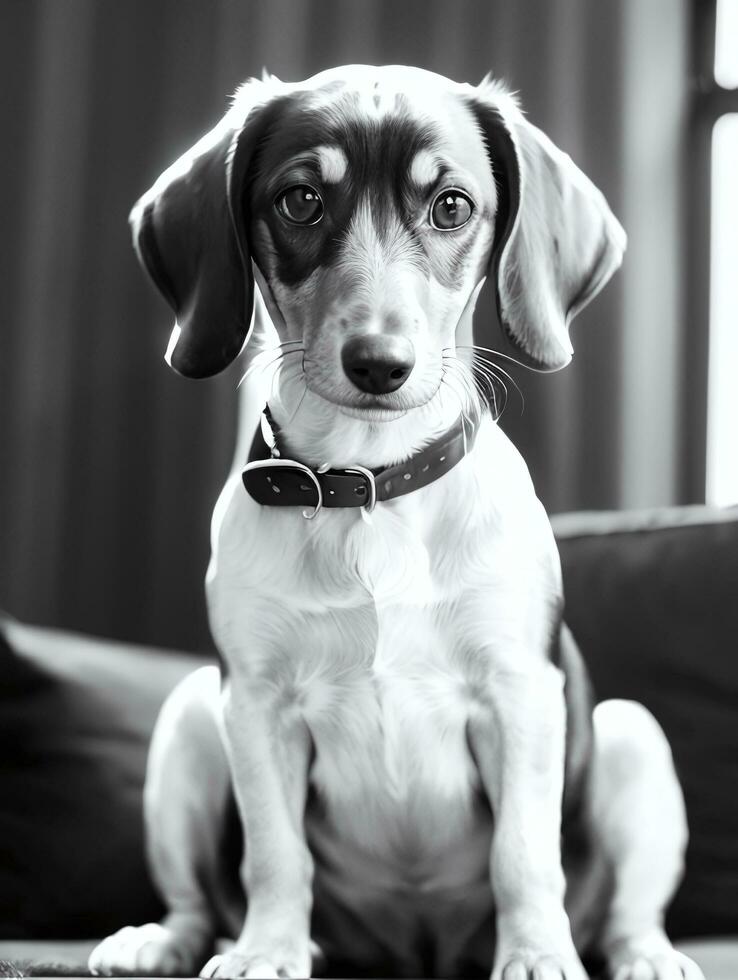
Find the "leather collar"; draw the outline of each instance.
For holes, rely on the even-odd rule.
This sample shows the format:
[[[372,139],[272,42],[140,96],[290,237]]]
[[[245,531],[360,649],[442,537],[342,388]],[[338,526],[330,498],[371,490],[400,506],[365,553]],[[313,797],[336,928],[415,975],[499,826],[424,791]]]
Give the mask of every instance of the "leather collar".
[[[246,466],[242,469],[242,478],[245,489],[255,501],[262,505],[307,507],[302,516],[313,519],[322,508],[363,508],[370,513],[377,502],[390,500],[427,486],[452,469],[472,449],[478,426],[462,415],[446,433],[399,465],[371,469],[358,465],[341,469],[330,468],[314,470],[299,461],[281,457],[275,427],[267,406],[256,430]],[[270,447],[264,435],[265,426],[267,433],[272,433],[274,445]]]

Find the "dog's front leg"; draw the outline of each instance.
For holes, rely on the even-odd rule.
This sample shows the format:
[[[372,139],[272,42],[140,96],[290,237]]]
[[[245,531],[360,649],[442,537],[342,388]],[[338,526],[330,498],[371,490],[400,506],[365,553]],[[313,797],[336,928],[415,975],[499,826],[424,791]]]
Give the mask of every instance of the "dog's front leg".
[[[224,693],[224,722],[234,788],[245,834],[245,850],[242,875],[247,897],[247,916],[241,935],[228,953],[211,959],[201,976],[276,978],[310,976],[310,919],[312,904],[312,862],[304,834],[304,815],[311,750],[310,733],[296,706],[272,685],[235,675]]]
[[[586,976],[573,945],[569,923],[564,907],[565,882],[561,862],[560,835],[564,768],[566,719],[562,675],[552,664],[521,654],[519,664],[497,668],[469,724],[470,743],[494,814],[495,825],[490,860],[491,881],[497,912],[497,942],[492,980],[585,980]]]

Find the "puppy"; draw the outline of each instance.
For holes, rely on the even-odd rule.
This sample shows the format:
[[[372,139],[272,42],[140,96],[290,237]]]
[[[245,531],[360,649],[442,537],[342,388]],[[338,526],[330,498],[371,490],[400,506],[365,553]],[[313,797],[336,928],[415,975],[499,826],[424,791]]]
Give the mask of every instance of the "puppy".
[[[615,980],[700,980],[699,968],[674,950],[663,931],[663,912],[679,879],[687,830],[682,799],[663,732],[642,706],[622,701],[591,705],[583,663],[562,621],[562,576],[552,532],[522,460],[496,424],[499,389],[490,363],[465,359],[474,304],[486,277],[495,289],[500,321],[518,360],[541,371],[563,368],[572,356],[567,324],[605,284],[621,262],[626,238],[599,191],[525,116],[495,81],[467,86],[415,68],[350,66],[291,85],[270,77],[243,85],[221,123],[157,181],[131,214],[137,254],[178,316],[166,358],[189,378],[215,374],[236,358],[250,333],[256,279],[261,315],[249,351],[254,361],[242,394],[237,464],[215,508],[207,592],[211,627],[226,669],[205,668],[183,682],[164,706],[153,740],[144,796],[151,870],[169,909],[163,922],[124,929],[100,943],[89,961],[93,972],[224,977],[300,977],[326,969],[346,976],[455,976],[491,973],[493,980],[585,980],[581,957],[599,956]],[[228,857],[229,815],[234,795],[244,839],[240,857]],[[235,942],[203,964],[218,934]]]

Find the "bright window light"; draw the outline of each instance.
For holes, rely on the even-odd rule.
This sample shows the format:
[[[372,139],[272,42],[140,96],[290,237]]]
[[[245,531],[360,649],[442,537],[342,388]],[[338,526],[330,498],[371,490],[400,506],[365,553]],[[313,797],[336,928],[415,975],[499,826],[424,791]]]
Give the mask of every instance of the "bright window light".
[[[716,84],[728,89],[738,88],[738,0],[718,0],[716,14],[715,61],[714,71]]]
[[[707,461],[707,501],[721,506],[738,503],[738,178],[738,113],[730,113],[718,118],[713,130],[712,147],[711,257]]]

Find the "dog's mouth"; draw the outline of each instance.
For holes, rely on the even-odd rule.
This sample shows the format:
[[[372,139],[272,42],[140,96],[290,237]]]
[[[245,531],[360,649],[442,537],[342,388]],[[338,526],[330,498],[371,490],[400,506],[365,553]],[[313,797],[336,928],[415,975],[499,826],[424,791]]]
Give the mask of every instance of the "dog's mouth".
[[[328,392],[308,387],[322,398],[334,404],[344,416],[371,422],[390,422],[404,416],[414,410],[422,408],[430,402],[437,393],[441,383],[440,379],[434,386],[424,386],[422,390],[415,390],[411,393],[402,390],[389,394],[370,395],[357,392],[356,395],[345,393]]]
[[[386,407],[380,404],[372,405],[345,405],[337,403],[340,413],[351,418],[375,422],[389,422],[405,416],[411,408],[396,408]]]

